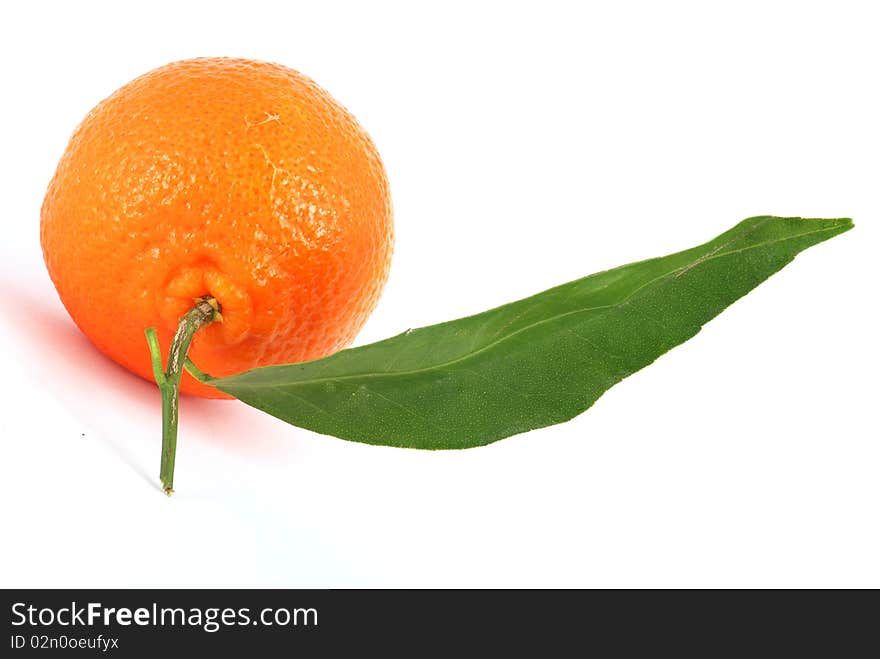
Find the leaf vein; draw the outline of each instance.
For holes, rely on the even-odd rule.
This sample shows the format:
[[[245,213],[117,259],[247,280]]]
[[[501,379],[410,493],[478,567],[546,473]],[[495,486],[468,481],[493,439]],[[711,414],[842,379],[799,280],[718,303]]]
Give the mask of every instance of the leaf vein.
[[[482,353],[525,332],[540,326],[556,322],[568,317],[619,307],[627,303],[647,288],[658,282],[688,271],[719,258],[724,258],[755,249],[767,247],[778,243],[791,241],[811,235],[836,231],[839,227],[831,226],[774,239],[722,253],[715,253],[710,256],[700,257],[693,262],[661,274],[638,287],[625,297],[611,304],[572,310],[533,323],[475,350],[443,363],[432,364],[426,367],[404,371],[378,371],[283,382],[248,382],[246,386],[253,389],[260,388],[286,386],[305,386],[328,382],[413,375],[450,367],[473,358]],[[767,219],[747,232],[739,234],[723,246],[727,246],[745,237],[768,221]],[[262,367],[244,373],[253,373],[269,367]],[[227,378],[216,378],[215,381],[221,381]],[[229,376],[230,379],[240,376]]]

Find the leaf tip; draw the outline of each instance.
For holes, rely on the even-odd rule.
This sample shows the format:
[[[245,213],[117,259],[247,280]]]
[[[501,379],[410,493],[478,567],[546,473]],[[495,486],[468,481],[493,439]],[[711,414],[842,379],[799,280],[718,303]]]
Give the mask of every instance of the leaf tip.
[[[829,233],[832,235],[838,235],[854,228],[854,221],[850,218],[833,218],[831,219],[816,219],[812,221],[821,225],[821,230]]]

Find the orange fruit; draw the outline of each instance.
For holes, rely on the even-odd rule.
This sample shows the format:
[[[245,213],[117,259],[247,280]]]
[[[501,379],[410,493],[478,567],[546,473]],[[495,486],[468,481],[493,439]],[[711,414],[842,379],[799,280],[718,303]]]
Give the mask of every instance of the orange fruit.
[[[199,329],[189,354],[200,368],[213,375],[228,375],[259,366],[316,359],[341,349],[354,338],[376,303],[387,276],[393,241],[392,213],[386,174],[372,141],[350,113],[306,76],[280,65],[240,59],[206,58],[172,63],[137,78],[97,105],[76,129],[50,183],[41,211],[41,242],[48,271],[71,318],[101,351],[132,372],[152,381],[151,361],[144,336],[145,328],[156,327],[165,355],[179,319],[201,295],[211,295],[220,303],[223,321]],[[180,390],[205,397],[226,397],[185,374]]]

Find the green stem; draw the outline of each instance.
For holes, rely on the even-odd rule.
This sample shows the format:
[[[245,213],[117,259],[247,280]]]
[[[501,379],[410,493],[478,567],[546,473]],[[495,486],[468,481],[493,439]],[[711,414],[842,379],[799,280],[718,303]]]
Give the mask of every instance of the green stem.
[[[160,478],[165,493],[170,496],[173,492],[173,481],[177,439],[180,382],[189,347],[195,334],[201,327],[221,319],[219,304],[212,296],[203,296],[181,319],[171,343],[166,371],[162,371],[161,355],[155,330],[151,327],[145,331],[150,350],[154,374],[162,396],[162,408],[163,424]]]
[[[195,379],[202,383],[206,383],[213,377],[208,374],[200,370],[192,361],[189,357],[187,357],[184,364],[185,370]]]

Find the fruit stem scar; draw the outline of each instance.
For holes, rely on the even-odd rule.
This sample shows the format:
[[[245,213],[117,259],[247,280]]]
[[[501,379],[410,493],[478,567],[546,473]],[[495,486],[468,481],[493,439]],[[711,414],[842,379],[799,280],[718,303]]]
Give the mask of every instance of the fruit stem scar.
[[[161,354],[155,328],[147,328],[145,332],[151,356],[153,372],[161,393],[163,423],[160,480],[165,494],[169,496],[173,493],[173,478],[176,453],[180,384],[184,365],[187,359],[187,352],[194,336],[201,327],[222,319],[220,304],[209,294],[195,300],[195,304],[181,319],[170,346],[167,367],[163,372]]]

